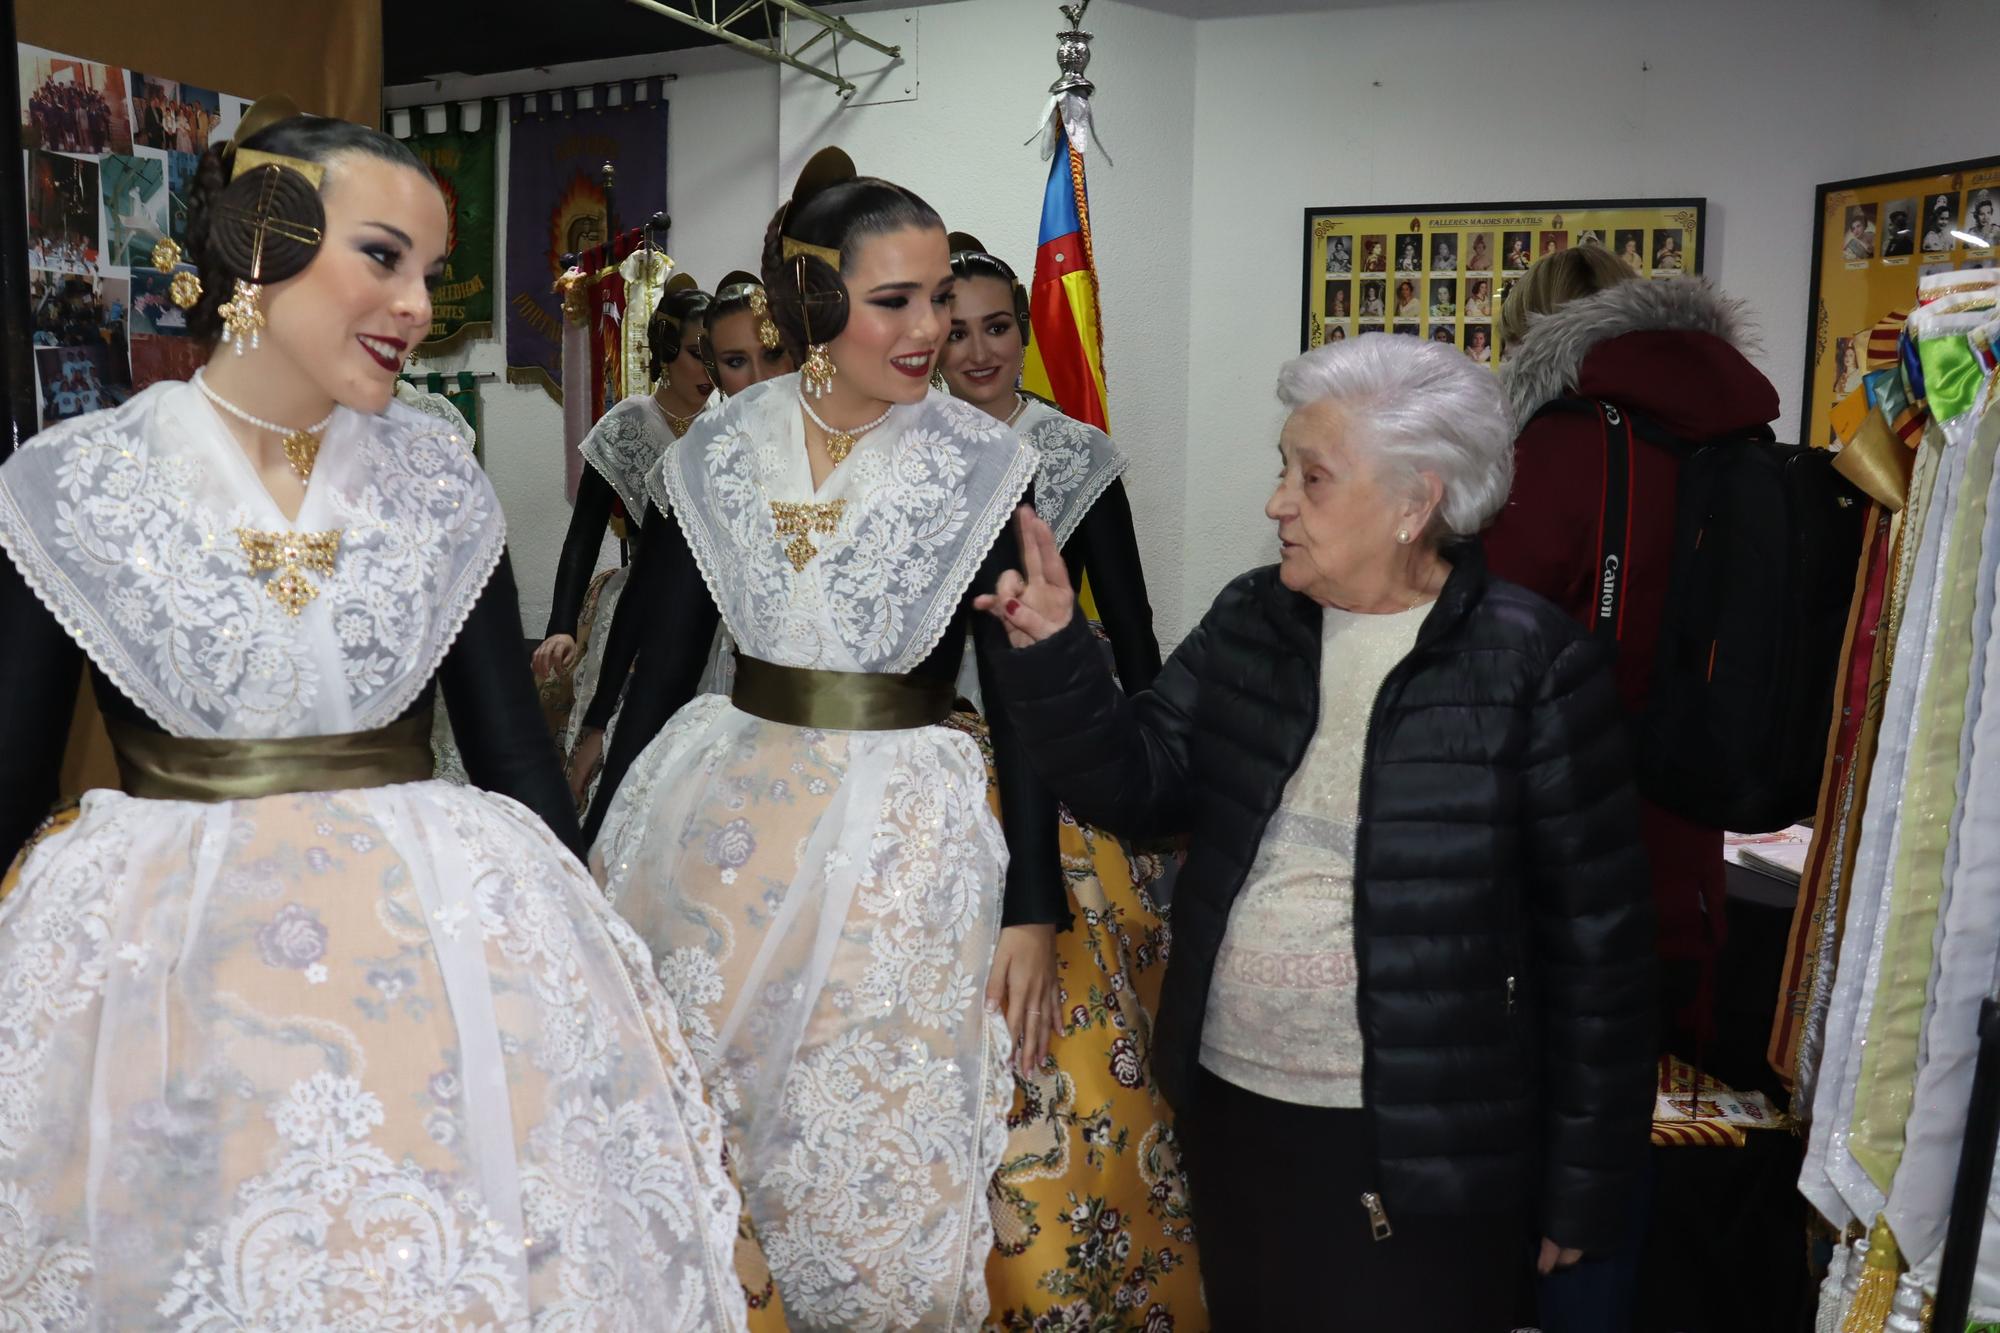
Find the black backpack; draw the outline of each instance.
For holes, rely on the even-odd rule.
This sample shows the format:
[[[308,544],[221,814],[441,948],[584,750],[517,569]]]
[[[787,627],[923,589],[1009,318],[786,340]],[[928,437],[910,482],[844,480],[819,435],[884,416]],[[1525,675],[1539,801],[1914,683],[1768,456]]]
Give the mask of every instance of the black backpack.
[[[1671,568],[1650,694],[1635,727],[1635,759],[1640,789],[1650,800],[1697,823],[1739,832],[1777,831],[1810,816],[1816,806],[1839,660],[1863,538],[1867,503],[1834,469],[1829,451],[1777,443],[1769,433],[1697,443],[1678,440],[1658,425],[1606,401],[1563,398],[1549,408],[1593,414],[1604,426],[1607,459],[1594,635],[1616,651],[1622,615],[1634,433],[1680,456]]]

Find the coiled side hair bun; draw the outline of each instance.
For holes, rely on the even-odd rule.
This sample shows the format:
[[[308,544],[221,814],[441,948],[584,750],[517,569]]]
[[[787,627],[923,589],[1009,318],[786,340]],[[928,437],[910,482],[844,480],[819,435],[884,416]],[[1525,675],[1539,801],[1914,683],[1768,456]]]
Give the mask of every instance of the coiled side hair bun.
[[[829,343],[843,332],[850,310],[843,274],[851,269],[858,246],[867,238],[909,228],[944,230],[940,214],[912,191],[880,178],[857,175],[849,157],[837,147],[817,153],[803,170],[791,198],[773,216],[765,236],[761,265],[774,323],[796,359],[802,360],[809,345]]]

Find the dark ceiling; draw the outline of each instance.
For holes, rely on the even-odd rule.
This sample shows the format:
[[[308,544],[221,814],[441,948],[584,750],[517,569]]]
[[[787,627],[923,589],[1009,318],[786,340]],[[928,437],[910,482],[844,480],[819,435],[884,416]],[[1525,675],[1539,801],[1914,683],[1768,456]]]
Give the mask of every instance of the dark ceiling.
[[[714,39],[686,25],[623,0],[428,0],[420,6],[383,2],[384,84],[394,86],[448,74],[488,74],[621,56],[643,55],[714,43]],[[734,30],[753,38],[769,38],[759,13]],[[697,0],[664,0],[676,8],[692,13]],[[714,12],[711,0],[699,0],[703,12]],[[834,12],[846,6],[828,3],[824,8]]]

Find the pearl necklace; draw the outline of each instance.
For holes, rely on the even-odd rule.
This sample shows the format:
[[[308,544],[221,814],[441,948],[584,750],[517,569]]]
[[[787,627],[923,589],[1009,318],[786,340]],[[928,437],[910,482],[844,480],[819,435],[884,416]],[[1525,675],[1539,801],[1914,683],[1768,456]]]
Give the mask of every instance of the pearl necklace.
[[[1017,403],[1012,413],[1005,419],[1004,424],[1009,427],[1014,426],[1024,412],[1029,400],[1017,394]]]
[[[298,430],[264,420],[250,414],[221,396],[206,381],[205,374],[197,373],[193,380],[196,386],[210,402],[238,420],[281,438],[286,459],[303,483],[310,480],[320,448],[320,437],[332,423],[338,411],[338,405],[313,426]]]
[[[827,453],[836,467],[842,464],[849,455],[859,439],[885,422],[895,407],[893,403],[872,421],[850,430],[841,430],[833,427],[821,418],[802,392],[799,401],[808,418],[825,433]]]

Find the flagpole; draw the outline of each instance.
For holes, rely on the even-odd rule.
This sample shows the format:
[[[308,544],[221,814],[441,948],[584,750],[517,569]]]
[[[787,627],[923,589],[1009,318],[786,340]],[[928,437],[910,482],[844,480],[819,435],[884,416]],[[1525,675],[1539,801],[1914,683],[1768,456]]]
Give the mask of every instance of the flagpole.
[[[0,37],[5,43],[4,78],[0,78],[0,164],[0,267],[0,390],[5,392],[10,430],[0,442],[0,462],[36,431],[38,420],[29,311],[27,209],[21,134],[19,62],[12,54],[16,48],[16,8],[14,0],[0,0]]]

